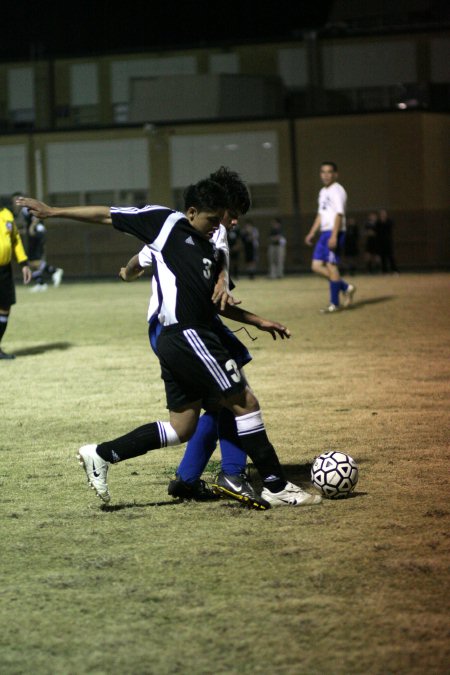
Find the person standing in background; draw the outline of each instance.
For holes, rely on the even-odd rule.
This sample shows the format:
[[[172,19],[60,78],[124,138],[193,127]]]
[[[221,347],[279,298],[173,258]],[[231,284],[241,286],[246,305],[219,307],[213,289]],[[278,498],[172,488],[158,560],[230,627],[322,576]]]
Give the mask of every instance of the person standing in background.
[[[333,162],[322,162],[320,169],[320,176],[323,186],[319,193],[317,214],[313,224],[305,239],[305,243],[310,246],[316,233],[320,230],[320,235],[313,252],[312,271],[324,277],[329,280],[330,300],[329,306],[320,311],[324,313],[333,313],[340,310],[339,296],[342,291],[344,298],[344,307],[348,307],[351,303],[356,289],[354,285],[347,283],[341,279],[339,270],[340,254],[345,242],[345,219],[347,196],[345,189],[337,181],[338,176],[337,165]]]
[[[0,208],[0,343],[6,331],[10,313],[11,307],[16,301],[15,289],[12,266],[13,256],[22,269],[23,283],[28,284],[31,280],[31,270],[28,264],[28,260],[12,213],[8,208]],[[15,358],[15,356],[4,352],[0,346],[0,360],[10,360]]]
[[[230,261],[230,274],[232,278],[236,280],[239,278],[240,266],[240,256],[242,245],[240,230],[238,223],[236,225],[227,231]]]
[[[368,213],[364,226],[365,242],[365,258],[366,268],[369,273],[372,274],[377,272],[379,268],[379,239],[377,233],[377,227],[378,217],[376,211],[372,211]]]
[[[281,279],[284,275],[284,268],[286,252],[286,247],[287,241],[283,233],[282,222],[278,217],[271,220],[271,227],[269,233],[268,253],[269,273],[269,279]]]
[[[259,247],[259,232],[251,220],[246,220],[243,228],[241,234],[244,250],[244,255],[246,266],[246,272],[248,275],[249,279],[253,280],[255,276]]]
[[[346,225],[346,234],[344,250],[345,258],[345,263],[346,269],[351,276],[354,276],[357,270],[357,260],[359,253],[359,228],[355,218],[353,217],[348,217]]]
[[[378,218],[376,222],[376,228],[382,272],[386,273],[390,272],[395,274],[399,273],[394,254],[393,233],[394,224],[392,219],[388,217],[387,209],[380,209],[378,213]]]

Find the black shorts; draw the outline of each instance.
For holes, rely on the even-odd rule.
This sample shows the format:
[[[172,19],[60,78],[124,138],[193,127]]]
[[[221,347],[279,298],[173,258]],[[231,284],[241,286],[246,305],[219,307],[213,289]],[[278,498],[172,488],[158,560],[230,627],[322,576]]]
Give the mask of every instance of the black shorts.
[[[39,261],[44,259],[45,238],[41,236],[36,236],[34,237],[29,237],[28,242],[28,248],[27,252],[29,260],[34,261]]]
[[[7,308],[16,303],[16,299],[15,288],[11,264],[10,264],[0,266],[0,307]]]
[[[229,351],[222,344],[217,334],[205,327],[191,327],[183,329],[178,326],[170,326],[162,330],[157,342],[157,351],[161,366],[161,376],[165,384],[168,410],[176,410],[197,400],[216,400],[229,397],[244,390],[246,383]]]

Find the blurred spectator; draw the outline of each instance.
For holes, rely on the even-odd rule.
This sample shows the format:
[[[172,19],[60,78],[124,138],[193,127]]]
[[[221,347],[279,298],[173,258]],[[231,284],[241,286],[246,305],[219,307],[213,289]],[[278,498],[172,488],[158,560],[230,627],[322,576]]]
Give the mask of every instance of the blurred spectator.
[[[364,225],[365,243],[365,258],[366,268],[369,273],[375,273],[379,268],[380,263],[379,250],[377,231],[378,214],[375,212],[370,212]]]
[[[378,219],[376,224],[379,253],[381,260],[381,264],[382,272],[385,273],[389,272],[397,274],[399,271],[394,256],[393,233],[394,224],[392,219],[388,217],[388,213],[385,209],[381,209],[378,213]]]
[[[359,253],[359,227],[354,217],[348,217],[346,224],[346,236],[344,246],[344,267],[346,272],[353,276],[355,275],[357,268],[357,260]]]
[[[258,259],[259,245],[259,232],[251,220],[246,220],[242,230],[241,235],[244,251],[244,256],[246,267],[246,272],[249,278],[250,279],[254,279]]]
[[[284,235],[281,220],[277,218],[271,219],[271,227],[269,233],[268,253],[269,273],[269,278],[274,279],[281,279],[284,275],[284,268],[286,253],[286,247],[287,241]]]
[[[227,231],[228,242],[230,258],[230,274],[231,278],[236,280],[239,278],[240,266],[240,257],[242,246],[241,232],[240,231],[239,225],[236,225]]]

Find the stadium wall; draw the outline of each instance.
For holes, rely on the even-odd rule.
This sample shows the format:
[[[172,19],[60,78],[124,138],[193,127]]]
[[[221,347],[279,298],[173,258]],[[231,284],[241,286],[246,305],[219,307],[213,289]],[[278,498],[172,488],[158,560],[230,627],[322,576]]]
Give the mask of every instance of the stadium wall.
[[[300,273],[310,267],[311,250],[302,243],[314,217],[320,185],[318,171],[323,160],[337,161],[341,181],[348,191],[348,214],[357,219],[362,239],[364,221],[369,210],[386,208],[395,222],[395,245],[399,266],[405,269],[448,268],[450,263],[450,209],[448,199],[449,116],[445,114],[407,111],[388,113],[280,120],[139,126],[134,128],[19,135],[0,137],[0,174],[3,198],[19,189],[57,204],[82,203],[126,204],[151,202],[181,205],[182,184],[196,180],[223,163],[239,171],[251,186],[254,202],[250,217],[260,230],[261,245],[259,267],[262,273],[266,271],[266,246],[271,217],[280,216],[285,227],[288,241],[287,270]],[[68,277],[98,277],[115,275],[120,267],[139,247],[139,243],[104,227],[62,222],[48,222],[47,256],[65,269]],[[361,245],[360,265],[363,270]]]

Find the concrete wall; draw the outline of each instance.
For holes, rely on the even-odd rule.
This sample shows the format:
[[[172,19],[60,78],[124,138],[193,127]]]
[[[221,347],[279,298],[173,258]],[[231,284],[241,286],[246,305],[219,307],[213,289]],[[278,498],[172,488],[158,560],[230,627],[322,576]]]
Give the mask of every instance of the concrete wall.
[[[0,138],[0,159],[3,149],[24,145],[26,150],[15,168],[15,174],[21,183],[16,189],[27,188],[32,195],[37,195],[40,187],[44,199],[48,199],[48,151],[50,144],[92,140],[96,142],[122,138],[148,140],[148,199],[155,203],[173,204],[178,186],[173,185],[171,141],[174,137],[200,137],[203,144],[205,134],[216,139],[222,135],[266,132],[277,139],[277,149],[271,160],[278,183],[267,187],[272,193],[270,207],[253,208],[249,215],[261,231],[260,271],[266,271],[266,244],[271,218],[278,215],[283,220],[288,240],[287,268],[292,271],[304,271],[310,267],[311,250],[302,243],[316,213],[318,192],[320,188],[319,167],[323,160],[335,161],[339,167],[340,180],[348,191],[348,212],[362,227],[368,211],[385,207],[395,222],[395,245],[399,265],[404,268],[441,268],[450,266],[450,209],[447,165],[450,154],[450,115],[421,112],[396,112],[370,115],[310,118],[257,122],[175,125],[160,126],[155,130],[135,129],[91,131]],[[50,222],[47,251],[49,260],[65,268],[68,276],[114,276],[120,267],[139,247],[139,242],[102,227]],[[245,180],[252,171],[256,189],[264,195],[264,181],[257,186],[257,155],[253,160],[232,150],[227,157],[221,151],[217,157],[217,166],[223,163],[241,172]],[[110,169],[107,161],[99,181],[98,193],[102,195]],[[133,187],[128,176],[123,167],[123,188]],[[115,197],[103,203],[131,203]],[[92,179],[92,192],[96,195],[95,174]],[[192,181],[200,178],[192,173]]]

